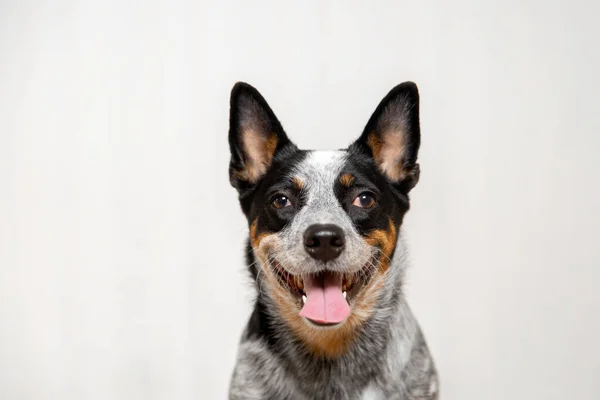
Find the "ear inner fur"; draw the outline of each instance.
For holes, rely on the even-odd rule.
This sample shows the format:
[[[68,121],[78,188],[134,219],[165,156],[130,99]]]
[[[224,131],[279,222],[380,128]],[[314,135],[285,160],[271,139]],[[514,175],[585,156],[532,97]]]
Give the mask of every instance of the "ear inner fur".
[[[410,175],[417,162],[417,157],[420,144],[419,95],[417,86],[411,82],[405,82],[393,88],[380,102],[367,123],[360,138],[351,146],[351,150],[356,150],[360,153],[366,151],[372,156],[380,171],[391,183],[401,183]],[[404,186],[409,192],[416,183],[416,178]]]
[[[291,153],[298,148],[289,140],[275,114],[260,93],[254,87],[242,82],[237,82],[233,87],[230,100],[230,116],[229,141],[231,157],[230,162],[230,182],[241,193],[251,188],[263,178],[272,166],[275,159],[283,152]]]
[[[238,173],[238,177],[252,183],[256,183],[266,172],[271,165],[272,161],[278,142],[277,135],[271,134],[266,137],[260,133],[253,129],[247,129],[242,134],[242,139],[246,157],[245,168]]]
[[[405,133],[399,130],[388,131],[382,134],[373,133],[369,134],[367,142],[380,169],[390,180],[396,182],[402,180],[405,176],[403,167],[405,159]]]

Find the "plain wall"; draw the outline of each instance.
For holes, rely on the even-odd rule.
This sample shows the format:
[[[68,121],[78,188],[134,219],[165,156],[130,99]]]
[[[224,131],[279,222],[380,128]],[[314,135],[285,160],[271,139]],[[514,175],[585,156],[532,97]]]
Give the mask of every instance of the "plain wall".
[[[0,2],[0,399],[225,399],[241,333],[249,315],[253,294],[241,255],[248,227],[228,181],[228,96],[234,82],[242,79],[256,86],[268,100],[293,140],[303,148],[331,149],[346,146],[357,137],[380,99],[396,84],[411,79],[420,85],[422,113],[421,181],[415,189],[405,225],[412,263],[406,282],[408,298],[422,326],[439,369],[443,399],[597,399],[600,392],[600,297],[596,290],[600,279],[599,100],[598,1],[388,1],[384,2],[170,1],[5,1]]]

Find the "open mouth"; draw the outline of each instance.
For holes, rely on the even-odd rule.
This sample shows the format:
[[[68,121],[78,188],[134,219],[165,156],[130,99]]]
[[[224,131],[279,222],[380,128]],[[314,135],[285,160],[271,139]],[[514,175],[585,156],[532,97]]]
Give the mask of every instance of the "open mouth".
[[[344,321],[350,314],[353,301],[370,279],[378,260],[374,258],[356,273],[342,273],[330,271],[324,271],[314,274],[293,275],[286,270],[275,260],[271,262],[273,269],[281,284],[296,298],[300,311],[300,315],[315,325],[320,326],[327,326],[336,325]]]

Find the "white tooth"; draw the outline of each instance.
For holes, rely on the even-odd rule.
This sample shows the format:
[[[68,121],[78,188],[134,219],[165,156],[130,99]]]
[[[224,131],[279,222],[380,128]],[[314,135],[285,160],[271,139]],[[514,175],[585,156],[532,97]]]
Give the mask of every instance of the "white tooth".
[[[307,297],[304,295],[302,295],[302,298],[303,304],[306,303]]]
[[[343,293],[343,296],[346,300],[347,293],[345,290]]]

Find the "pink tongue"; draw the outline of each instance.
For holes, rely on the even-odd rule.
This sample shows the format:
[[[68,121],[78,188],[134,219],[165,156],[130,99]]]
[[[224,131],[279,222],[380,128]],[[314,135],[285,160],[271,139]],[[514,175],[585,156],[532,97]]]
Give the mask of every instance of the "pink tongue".
[[[300,313],[300,315],[313,321],[321,323],[338,323],[343,321],[350,313],[350,308],[342,293],[342,276],[339,274],[332,274],[326,273],[318,277],[310,276],[303,276],[304,288],[307,299]]]

